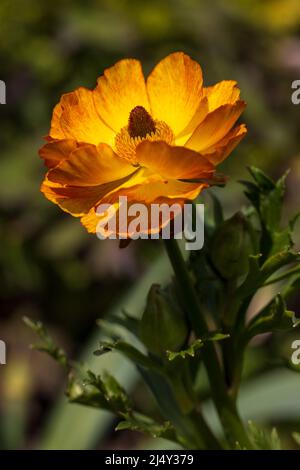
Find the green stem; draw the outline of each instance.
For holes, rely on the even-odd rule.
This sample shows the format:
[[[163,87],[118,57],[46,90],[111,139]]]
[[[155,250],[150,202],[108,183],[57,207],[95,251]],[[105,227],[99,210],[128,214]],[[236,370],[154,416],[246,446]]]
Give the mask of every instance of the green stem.
[[[216,350],[213,342],[207,342],[202,350],[203,359],[207,372],[211,388],[212,397],[214,402],[227,439],[231,446],[235,448],[237,441],[242,447],[251,448],[251,444],[237,410],[236,404],[229,396],[227,392]],[[209,332],[208,327],[205,320],[202,315],[199,301],[193,286],[191,280],[186,264],[176,241],[176,240],[165,240],[165,246],[171,263],[175,273],[182,302],[185,308],[194,331],[199,338],[203,337]]]
[[[198,430],[199,435],[202,437],[203,442],[205,446],[205,450],[222,450],[222,446],[221,445],[212,432],[210,428],[204,419],[203,414],[199,411],[195,412],[197,413],[191,413],[189,417],[190,420],[195,429]]]

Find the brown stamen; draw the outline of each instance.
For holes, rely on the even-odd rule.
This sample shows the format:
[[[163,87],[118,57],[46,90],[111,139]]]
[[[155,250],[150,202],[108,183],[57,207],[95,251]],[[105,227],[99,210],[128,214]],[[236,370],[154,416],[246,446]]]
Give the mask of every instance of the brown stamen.
[[[141,106],[135,106],[130,113],[129,117],[128,130],[130,137],[140,137],[144,138],[149,134],[156,132],[155,124],[152,118],[145,108]]]

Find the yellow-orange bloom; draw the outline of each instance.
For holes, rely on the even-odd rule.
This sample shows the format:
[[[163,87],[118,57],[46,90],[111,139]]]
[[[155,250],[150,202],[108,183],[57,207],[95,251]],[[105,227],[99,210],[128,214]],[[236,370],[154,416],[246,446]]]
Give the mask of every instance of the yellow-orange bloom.
[[[145,81],[140,62],[133,59],[122,60],[104,72],[94,90],[80,88],[64,95],[54,109],[47,143],[39,150],[48,170],[41,189],[46,197],[74,216],[80,217],[87,230],[94,233],[98,222],[97,207],[104,203],[118,204],[119,196],[127,196],[129,203],[181,203],[196,198],[203,188],[207,187],[214,173],[216,165],[224,160],[245,135],[247,131],[244,124],[234,126],[245,107],[245,102],[240,100],[240,92],[235,81],[222,81],[211,87],[204,87],[200,65],[181,51],[168,56],[157,65]]]

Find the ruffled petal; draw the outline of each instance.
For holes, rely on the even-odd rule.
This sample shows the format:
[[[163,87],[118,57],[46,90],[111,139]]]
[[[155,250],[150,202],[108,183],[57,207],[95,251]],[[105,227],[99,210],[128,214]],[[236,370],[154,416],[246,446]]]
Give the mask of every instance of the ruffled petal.
[[[42,185],[41,190],[49,200],[57,204],[64,210],[76,216],[81,216],[85,214],[98,202],[112,191],[124,184],[136,171],[136,169],[117,156],[107,144],[102,144],[98,147],[91,145],[80,147],[71,154],[70,158],[62,161],[53,169],[49,171]]]
[[[49,169],[55,167],[63,160],[69,157],[70,155],[78,146],[77,142],[73,139],[64,139],[62,140],[54,140],[44,145],[39,151],[40,157],[44,159],[45,164]]]
[[[207,96],[203,97],[194,115],[188,124],[175,138],[175,144],[179,146],[185,145],[187,141],[191,136],[195,130],[208,114],[208,101]]]
[[[228,104],[233,104],[240,100],[240,91],[237,82],[233,80],[224,80],[210,87],[206,87],[203,89],[204,95],[208,101],[208,111],[211,112],[223,105]]]
[[[151,108],[152,115],[155,119],[165,121],[171,128],[175,136],[184,130],[195,114],[199,106],[202,95],[202,85],[203,81],[201,68],[199,64],[193,60],[187,55],[181,52],[176,52],[168,56],[157,65],[147,79],[147,87]]]
[[[41,190],[48,200],[56,204],[65,211],[75,216],[82,216],[88,212],[93,206],[99,202],[104,195],[108,193],[121,183],[117,182],[104,184],[96,186],[82,187],[75,187],[69,186],[66,187],[51,185],[46,179],[41,186]]]
[[[111,148],[106,144],[101,144],[97,147],[92,145],[87,145],[80,147],[73,152],[69,159],[63,161],[55,168],[48,172],[48,180],[62,185],[83,186],[91,186],[105,183],[123,178],[135,172],[137,170],[125,160],[117,156]]]
[[[63,110],[62,105],[62,101],[61,101],[54,107],[53,111],[49,136],[52,139],[63,139],[65,138],[65,134],[61,127],[60,120]]]
[[[159,174],[162,178],[169,179],[208,178],[214,171],[214,165],[198,153],[185,147],[171,146],[164,142],[153,142],[145,141],[138,145],[136,152],[137,156],[137,162],[143,167],[145,167],[154,172]]]
[[[184,145],[191,136],[195,130],[208,114],[221,106],[228,104],[234,104],[240,99],[240,91],[237,86],[237,81],[228,80],[226,81],[222,81],[213,86],[209,87],[203,88],[203,97],[195,114],[187,126],[175,139],[176,145]]]
[[[205,185],[197,183],[189,183],[178,181],[174,179],[167,180],[147,169],[142,169],[137,172],[119,188],[105,197],[101,202],[114,204],[113,203],[117,202],[120,196],[127,196],[128,200],[146,203],[151,203],[161,197],[166,197],[171,199],[180,198],[191,200],[195,199],[199,195],[200,191]]]
[[[217,165],[227,158],[227,157],[234,149],[238,144],[245,136],[247,132],[247,128],[246,128],[245,124],[241,124],[230,131],[222,140],[217,143],[217,145],[208,149],[204,155],[206,159],[213,163],[215,165]]]
[[[128,124],[129,115],[132,109],[137,106],[142,106],[148,111],[150,110],[144,77],[141,64],[138,60],[132,59],[126,59],[118,62],[113,66],[105,70],[104,75],[98,79],[98,84],[94,92],[94,98],[97,110],[101,117],[107,125],[117,133],[120,129]]]
[[[226,136],[238,119],[247,104],[242,101],[238,101],[234,104],[229,104],[223,105],[208,114],[201,124],[200,124],[186,143],[185,146],[193,150],[200,152],[204,154],[206,150],[215,145]]]
[[[96,110],[93,96],[95,92],[82,87],[73,92],[63,95],[59,104],[54,109],[51,125],[50,136],[53,139],[73,139],[79,142],[91,143],[96,145],[102,142],[109,144],[113,144],[115,135],[113,131],[102,121]]]

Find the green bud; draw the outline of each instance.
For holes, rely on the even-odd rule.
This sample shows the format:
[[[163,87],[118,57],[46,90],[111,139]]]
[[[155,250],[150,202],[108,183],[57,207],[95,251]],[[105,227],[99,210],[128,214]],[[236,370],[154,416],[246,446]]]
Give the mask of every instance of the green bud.
[[[212,240],[211,253],[212,262],[224,279],[231,280],[236,279],[244,275],[248,272],[249,264],[249,255],[254,254],[254,241],[253,230],[250,224],[244,215],[240,211],[224,222],[217,228]]]
[[[166,357],[166,350],[176,351],[183,345],[188,333],[188,327],[183,313],[178,306],[174,304],[170,296],[161,289],[159,285],[152,285],[148,294],[146,307],[141,320],[140,331],[140,335],[141,339],[150,352],[158,356]]]

